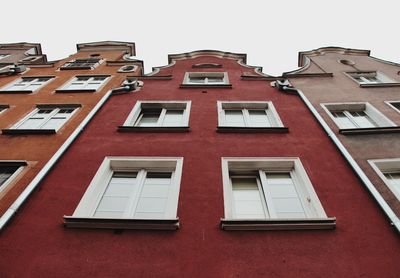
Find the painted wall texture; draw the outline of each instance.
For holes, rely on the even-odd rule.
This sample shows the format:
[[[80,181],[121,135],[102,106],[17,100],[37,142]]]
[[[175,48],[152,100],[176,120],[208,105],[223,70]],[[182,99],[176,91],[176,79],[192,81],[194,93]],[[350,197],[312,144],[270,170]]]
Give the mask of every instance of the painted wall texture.
[[[253,69],[239,65],[235,59],[220,58],[216,56],[202,55],[176,60],[174,65],[162,68],[155,76],[172,75],[172,79],[159,80],[143,78],[144,86],[139,92],[112,96],[49,174],[1,235],[1,248],[0,271],[3,277],[119,277],[123,276],[138,277],[397,277],[400,270],[399,238],[387,223],[386,219],[314,118],[298,97],[278,92],[265,80],[242,80],[241,75],[255,74]],[[105,156],[163,156],[184,157],[177,215],[181,225],[180,230],[170,231],[79,229],[67,229],[63,227],[63,216],[73,213]],[[336,230],[276,231],[224,231],[219,228],[220,219],[224,217],[224,201],[221,168],[221,157],[299,157],[328,216],[337,218]],[[116,128],[123,124],[135,104],[138,100],[191,100],[190,131],[181,133],[121,133]],[[217,133],[217,100],[240,101],[272,101],[284,125],[289,128],[289,133]],[[233,88],[179,88],[186,71],[227,71]],[[221,69],[193,69],[192,64],[210,63],[223,64]]]
[[[0,192],[0,216],[4,214],[22,192],[65,141],[84,119],[103,96],[112,88],[119,87],[128,75],[140,75],[142,67],[141,61],[136,61],[137,67],[136,72],[122,73],[117,72],[122,65],[132,63],[123,59],[124,54],[134,55],[134,44],[115,44],[107,42],[81,44],[81,50],[67,58],[56,62],[27,65],[28,70],[20,74],[0,77],[0,104],[10,106],[0,114],[0,128],[4,132],[0,136],[0,161],[19,160],[26,161],[27,165],[16,179],[6,186],[2,186]],[[54,134],[32,134],[6,135],[3,129],[9,129],[34,110],[40,104],[77,104],[82,105],[65,124]],[[75,91],[59,93],[55,91],[65,84],[77,75],[95,75],[97,74],[110,75],[109,81],[95,92]],[[41,88],[30,93],[17,93],[4,91],[10,84],[23,77],[36,77],[38,76],[49,76],[54,77]],[[81,58],[88,58],[94,54],[103,61],[95,69],[60,70],[61,66],[70,61]]]
[[[397,83],[392,86],[386,85],[379,87],[363,87],[344,73],[351,72],[364,72],[369,71],[382,73],[396,83],[400,82],[399,70],[400,65],[380,60],[369,55],[369,51],[365,51],[337,48],[322,48],[316,51],[306,52],[300,56],[309,58],[309,64],[305,65],[305,62],[300,70],[286,74],[293,86],[301,90],[315,107],[330,127],[334,131],[357,162],[395,213],[400,217],[400,201],[387,186],[369,164],[367,160],[377,159],[400,158],[400,132],[393,133],[354,135],[347,135],[339,134],[339,128],[320,104],[329,103],[346,103],[359,102],[368,103],[374,107],[397,126],[400,124],[400,113],[385,101],[399,101],[400,88]],[[305,74],[320,74],[322,73],[331,73],[332,77],[306,77]],[[348,60],[350,64],[342,64],[341,60]]]

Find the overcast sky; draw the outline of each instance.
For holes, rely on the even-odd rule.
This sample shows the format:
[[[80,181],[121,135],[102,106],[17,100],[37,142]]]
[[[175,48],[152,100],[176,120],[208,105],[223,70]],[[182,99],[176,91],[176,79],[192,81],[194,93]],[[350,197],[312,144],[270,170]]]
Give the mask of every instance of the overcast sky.
[[[264,74],[279,75],[283,72],[296,69],[298,52],[326,46],[337,46],[353,48],[370,49],[373,56],[395,62],[400,62],[400,51],[399,20],[400,0],[363,1],[355,0],[318,1],[314,0],[267,1],[207,0],[163,0],[132,1],[124,0],[70,0],[66,1],[36,0],[21,0],[7,1],[3,0],[1,11],[1,20],[0,43],[8,43],[25,41],[40,43],[49,60],[61,59],[76,51],[76,43],[108,40],[131,41],[136,43],[137,58],[144,60],[146,73],[153,67],[167,64],[167,54],[185,52],[202,49],[214,49],[247,54],[248,64],[262,66]]]

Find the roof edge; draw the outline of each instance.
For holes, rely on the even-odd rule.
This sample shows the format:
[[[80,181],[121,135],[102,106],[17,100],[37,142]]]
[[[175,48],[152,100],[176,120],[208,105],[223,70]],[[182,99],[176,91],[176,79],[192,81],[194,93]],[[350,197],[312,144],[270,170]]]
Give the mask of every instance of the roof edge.
[[[0,49],[26,49],[35,48],[36,52],[36,55],[43,55],[42,50],[41,44],[39,43],[17,42],[19,43],[4,43],[0,44]]]
[[[128,55],[135,56],[136,54],[135,47],[135,43],[133,42],[111,41],[99,41],[97,42],[78,43],[76,46],[77,48],[78,53],[80,51],[103,50],[107,51],[114,50],[127,50]]]

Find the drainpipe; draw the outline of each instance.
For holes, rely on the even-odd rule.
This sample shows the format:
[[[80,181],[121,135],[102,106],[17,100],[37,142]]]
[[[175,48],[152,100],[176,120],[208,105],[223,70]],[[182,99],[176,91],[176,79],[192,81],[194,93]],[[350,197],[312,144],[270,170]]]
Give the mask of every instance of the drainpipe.
[[[60,158],[63,154],[69,147],[98,111],[109,98],[112,94],[114,90],[111,90],[106,93],[81,123],[68,138],[58,150],[40,171],[24,190],[14,202],[8,209],[0,218],[0,232],[8,222],[27,199],[33,191],[37,188],[39,184]]]
[[[295,94],[299,95],[302,100],[306,105],[313,115],[318,121],[328,135],[345,158],[357,175],[360,178],[364,185],[374,198],[386,215],[390,220],[392,224],[398,233],[400,233],[400,220],[381,195],[377,190],[373,184],[360,167],[341,142],[336,135],[330,128],[301,90],[295,88],[291,86],[288,80],[280,81],[279,80],[275,82],[275,87],[284,92],[289,93]]]

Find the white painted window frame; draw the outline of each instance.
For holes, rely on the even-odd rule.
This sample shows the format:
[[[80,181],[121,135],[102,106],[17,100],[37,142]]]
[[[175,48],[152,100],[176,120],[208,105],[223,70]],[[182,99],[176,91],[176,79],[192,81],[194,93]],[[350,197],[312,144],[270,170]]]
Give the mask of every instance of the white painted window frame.
[[[141,127],[136,125],[140,119],[142,109],[142,105],[152,105],[156,108],[161,108],[162,110],[159,118],[157,123],[154,127],[170,127],[172,126],[162,126],[163,121],[167,110],[170,109],[184,109],[183,117],[181,125],[173,126],[174,127],[185,127],[189,126],[189,121],[191,105],[191,101],[177,101],[179,100],[161,101],[156,100],[146,101],[138,100],[131,111],[123,125],[123,126],[132,127],[134,126],[139,128]]]
[[[388,101],[384,101],[385,103],[397,112],[400,113],[400,108],[395,107],[393,104],[393,103],[397,103],[400,104],[400,100],[392,100]]]
[[[10,54],[0,54],[0,60],[1,60],[10,56]]]
[[[5,104],[0,104],[0,115],[6,111],[6,110],[10,108],[10,106]]]
[[[51,76],[25,76],[27,77],[22,77],[8,84],[2,88],[0,89],[3,91],[11,91],[9,92],[18,91],[24,91],[33,92],[37,91],[50,82],[55,78]],[[37,80],[41,78],[49,78],[47,81],[43,82],[34,90],[26,89],[28,87],[34,83],[37,83]],[[10,89],[14,86],[19,83],[23,82],[24,79],[28,79],[29,78],[35,78],[25,86],[21,88],[15,89]]]
[[[59,107],[53,106],[55,107],[38,107],[36,108],[27,115],[24,117],[11,127],[11,129],[19,129],[20,126],[32,117],[37,114],[39,110],[48,109],[52,109],[53,111],[45,116],[45,117],[39,128],[31,129],[34,130],[38,130],[42,129],[40,127],[44,126],[47,122],[61,110],[64,109],[71,109],[75,110],[71,113],[69,115],[65,120],[64,123],[58,128],[54,130],[57,131],[63,127],[73,115],[77,112],[78,108],[79,107]]]
[[[64,91],[98,91],[102,89],[105,85],[111,78],[111,76],[103,75],[95,76],[97,75],[77,75],[79,76],[75,76],[68,81],[58,89],[55,91],[59,90]],[[81,88],[68,88],[73,84],[71,83],[77,82],[78,77],[89,77],[89,78]],[[97,78],[98,77],[103,77],[105,78],[102,82],[96,89],[88,88],[87,88],[89,83],[95,78]],[[84,81],[79,81],[82,82]]]
[[[60,67],[61,70],[69,69],[71,70],[75,70],[73,69],[79,70],[80,66],[72,67],[65,66],[68,64],[72,64],[80,60],[88,60],[93,59],[91,58],[78,58],[67,62]],[[98,61],[94,63],[90,66],[91,70],[95,69],[95,68],[103,62],[103,59],[99,58],[93,58],[94,59],[98,60]]]
[[[14,182],[24,169],[26,166],[24,165],[20,165],[17,170],[1,185],[0,186],[0,193],[5,190],[8,186]],[[26,161],[18,161],[0,160],[0,167],[2,163],[25,163],[26,165]]]
[[[372,168],[377,174],[384,182],[386,185],[396,197],[400,202],[400,192],[396,190],[393,186],[384,175],[386,173],[395,172],[399,172],[400,174],[400,158],[390,158],[386,159],[374,159],[368,160],[368,162]]]
[[[345,76],[346,75],[356,82],[361,85],[368,84],[378,84],[393,83],[397,83],[397,81],[392,80],[383,73],[379,71],[362,71],[358,72],[344,72]],[[366,75],[374,75],[377,81],[370,81],[370,80],[363,76],[363,74]],[[357,80],[355,77],[357,74],[361,80],[362,81]]]
[[[266,172],[290,172],[291,177],[298,192],[306,215],[306,219],[312,218],[313,219],[326,219],[327,216],[321,204],[309,178],[299,158],[297,157],[256,157],[222,157],[222,174],[223,184],[224,206],[224,211],[225,219],[230,220],[236,219],[233,208],[234,207],[232,186],[230,178],[229,171],[239,172],[242,171],[252,171],[256,170]],[[266,215],[266,219],[259,219],[264,220],[279,219],[268,213]],[[268,208],[268,196],[265,196],[266,205]],[[262,180],[263,175],[259,174]],[[261,180],[261,186],[264,181]]]
[[[347,102],[345,103],[321,103],[322,108],[325,110],[328,115],[337,126],[341,129],[352,129],[354,128],[348,128],[341,126],[337,119],[333,116],[332,112],[345,112],[345,114],[355,126],[354,129],[361,128],[365,127],[359,127],[358,124],[353,121],[351,116],[349,112],[358,112],[362,111],[366,113],[366,114],[372,121],[378,125],[377,127],[387,127],[398,126],[389,119],[382,113],[368,102]],[[350,115],[350,118],[347,116]]]
[[[219,85],[228,85],[229,83],[228,73],[226,72],[185,72],[184,78],[183,80],[183,84],[192,85],[206,86]],[[208,83],[207,78],[208,77],[223,77],[223,81],[218,83],[216,82]],[[205,79],[205,83],[201,83],[193,82],[190,81],[190,77],[204,77]]]
[[[151,171],[172,171],[171,184],[166,212],[163,219],[177,219],[177,212],[183,163],[183,157],[134,157],[108,156],[110,157],[105,157],[74,212],[72,217],[97,218],[93,216],[98,205],[112,177],[114,171],[138,171],[142,170]]]
[[[250,128],[254,127],[250,122],[249,117],[248,110],[255,110],[260,109],[265,110],[270,123],[272,127],[284,127],[283,123],[280,118],[272,102],[273,101],[217,101],[218,119],[218,127],[233,127],[227,124],[225,120],[225,109],[242,110],[242,114],[244,118],[244,126],[240,126],[238,127]]]

